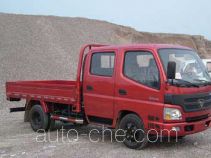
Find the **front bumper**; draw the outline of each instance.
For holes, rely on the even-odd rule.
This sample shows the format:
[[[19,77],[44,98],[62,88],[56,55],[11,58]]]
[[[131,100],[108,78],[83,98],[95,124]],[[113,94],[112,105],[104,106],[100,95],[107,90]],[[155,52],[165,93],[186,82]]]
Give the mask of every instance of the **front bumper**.
[[[189,122],[191,123],[186,122],[178,123],[161,123],[159,126],[161,127],[160,131],[160,135],[165,136],[183,136],[191,134],[200,132],[206,130],[211,127],[211,117],[208,117],[207,119],[195,122]],[[176,129],[177,131],[174,130]]]

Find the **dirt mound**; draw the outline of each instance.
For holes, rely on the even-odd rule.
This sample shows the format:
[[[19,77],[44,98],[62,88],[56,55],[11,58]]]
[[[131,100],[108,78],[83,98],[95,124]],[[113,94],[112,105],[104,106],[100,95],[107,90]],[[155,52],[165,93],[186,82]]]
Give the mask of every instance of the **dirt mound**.
[[[104,21],[92,20],[81,18],[53,17],[55,16],[34,16],[26,15],[4,14],[0,14],[0,86],[1,102],[4,97],[4,84],[6,80],[18,80],[51,79],[73,79],[75,76],[79,50],[80,46],[87,43],[121,44],[128,43],[170,43],[183,45],[191,47],[199,51],[199,54],[203,57],[208,57],[211,52],[211,42],[206,40],[203,36],[196,36],[172,34],[162,34],[139,32],[131,28],[113,24]]]

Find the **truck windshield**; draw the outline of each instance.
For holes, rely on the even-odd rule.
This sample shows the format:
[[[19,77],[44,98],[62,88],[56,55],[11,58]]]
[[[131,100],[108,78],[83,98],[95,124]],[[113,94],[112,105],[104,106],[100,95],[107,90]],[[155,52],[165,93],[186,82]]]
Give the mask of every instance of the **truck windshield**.
[[[167,48],[163,48],[165,49],[159,49],[159,51],[158,52],[162,62],[165,72],[167,72],[167,66],[169,61],[173,61],[176,62],[176,75],[175,79],[178,81],[187,81],[186,83],[201,84],[206,84],[210,83],[211,80],[206,68],[197,54],[191,50],[181,49]]]

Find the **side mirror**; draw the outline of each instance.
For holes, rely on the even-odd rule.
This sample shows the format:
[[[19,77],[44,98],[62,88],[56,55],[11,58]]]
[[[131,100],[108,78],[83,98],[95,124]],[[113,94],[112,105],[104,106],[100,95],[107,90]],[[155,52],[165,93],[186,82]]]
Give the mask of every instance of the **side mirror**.
[[[167,79],[175,79],[176,69],[176,62],[172,61],[170,61],[168,62],[167,71]]]

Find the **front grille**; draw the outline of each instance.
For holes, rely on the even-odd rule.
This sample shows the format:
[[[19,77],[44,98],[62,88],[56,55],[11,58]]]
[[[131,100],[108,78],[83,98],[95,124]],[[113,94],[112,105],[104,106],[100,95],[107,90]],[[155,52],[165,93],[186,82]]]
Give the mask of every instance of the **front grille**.
[[[185,102],[197,102],[198,100],[198,99],[211,100],[211,95],[206,95],[208,96],[204,96],[197,98],[199,97],[193,98],[187,98],[186,97]]]
[[[197,97],[184,99],[184,105],[186,110],[189,111],[196,111],[206,109],[210,107],[211,107],[211,96],[205,96],[203,97]],[[199,100],[203,100],[203,104],[201,104],[200,105]]]
[[[186,118],[186,122],[194,122],[203,120],[208,118],[208,114],[205,115],[204,115],[193,117],[188,117]]]
[[[190,94],[175,95],[173,94],[165,94],[164,103],[166,104],[170,104],[177,105],[183,107],[184,111],[187,112],[201,111],[207,109],[211,108],[211,92],[206,93]]]

